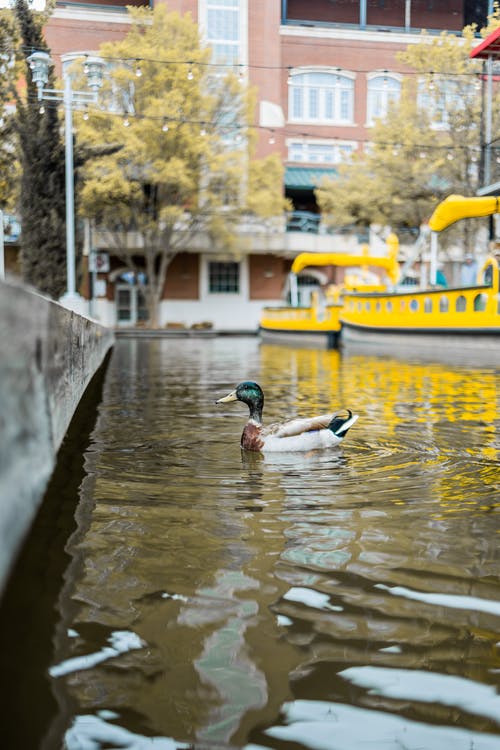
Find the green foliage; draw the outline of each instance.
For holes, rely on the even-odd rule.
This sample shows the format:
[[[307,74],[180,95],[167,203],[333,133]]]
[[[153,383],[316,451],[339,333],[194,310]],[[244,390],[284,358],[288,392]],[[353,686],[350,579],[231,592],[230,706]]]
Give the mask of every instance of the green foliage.
[[[57,109],[49,107],[42,117],[26,59],[31,50],[47,50],[41,27],[47,16],[32,11],[26,0],[16,0],[13,7],[13,14],[5,22],[10,34],[9,56],[13,61],[13,74],[3,95],[8,95],[15,104],[15,111],[6,122],[10,137],[7,148],[17,153],[18,159],[12,159],[11,184],[7,186],[3,195],[6,202],[11,204],[16,201],[22,229],[21,238],[21,266],[24,279],[49,296],[57,298],[63,293],[66,284],[64,176],[64,151],[60,139]],[[17,86],[21,69],[26,83],[26,97],[22,96]],[[18,191],[16,195],[13,189],[13,181],[17,182]],[[55,83],[52,74],[48,85],[53,87]],[[18,180],[17,166],[21,174]]]
[[[1,9],[0,14],[0,100],[3,112],[0,122],[0,205],[2,209],[13,210],[16,201],[17,187],[19,176],[19,163],[16,157],[16,137],[13,114],[15,84],[19,66],[15,54],[18,44],[17,30],[11,10]]]
[[[160,5],[153,10],[128,8],[132,21],[131,30],[122,41],[102,44],[100,53],[109,63],[110,76],[101,95],[115,113],[91,112],[88,120],[79,122],[79,135],[87,144],[119,142],[123,147],[116,153],[88,163],[83,173],[82,211],[99,225],[110,230],[108,236],[114,240],[113,251],[134,271],[147,270],[148,282],[145,291],[151,326],[158,324],[158,308],[164,289],[167,266],[178,251],[192,246],[195,235],[219,250],[236,251],[238,218],[245,209],[266,215],[270,205],[277,211],[284,209],[280,173],[272,160],[265,179],[255,180],[247,177],[249,158],[248,120],[253,96],[243,88],[236,75],[216,72],[209,66],[210,52],[200,44],[197,27],[188,15],[182,16]],[[128,127],[123,126],[123,115],[133,107]],[[132,230],[136,239],[134,247],[129,247]],[[137,59],[141,74],[137,77]]]
[[[403,82],[401,100],[392,104],[386,118],[377,122],[373,128],[370,143],[361,154],[356,154],[350,163],[340,166],[338,180],[324,181],[317,193],[318,203],[334,224],[388,224],[396,231],[406,227],[418,227],[429,218],[437,203],[451,193],[474,195],[480,183],[481,135],[481,92],[479,76],[481,64],[468,58],[468,53],[474,43],[473,30],[469,28],[464,30],[462,39],[442,32],[439,36],[431,36],[423,32],[421,43],[409,45],[398,57],[410,70]]]
[[[249,166],[247,201],[248,210],[258,216],[265,218],[273,218],[281,215],[284,208],[291,211],[292,205],[289,200],[284,204],[281,192],[277,187],[283,182],[283,166],[279,154],[273,154],[264,159],[250,161]]]

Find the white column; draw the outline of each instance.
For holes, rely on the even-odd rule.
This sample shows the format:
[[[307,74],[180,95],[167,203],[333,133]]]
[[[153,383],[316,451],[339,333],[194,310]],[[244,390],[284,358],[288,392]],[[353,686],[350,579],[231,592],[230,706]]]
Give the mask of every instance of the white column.
[[[491,152],[492,130],[492,100],[493,92],[492,88],[493,70],[493,64],[492,57],[490,54],[487,59],[487,63],[486,67],[487,71],[486,113],[485,118],[485,148],[484,171],[484,185],[489,185],[491,180]]]
[[[298,292],[297,275],[291,272],[289,275],[290,294],[291,302],[291,307],[298,307]]]
[[[366,28],[367,22],[367,0],[360,0],[360,4],[359,8],[360,12],[360,19],[359,17],[360,26],[362,29]]]
[[[438,249],[438,236],[437,232],[433,231],[431,232],[430,255],[430,279],[429,279],[431,286],[436,284],[437,271]]]
[[[5,267],[4,246],[4,231],[3,216],[3,212],[4,211],[0,210],[0,280],[5,280]]]
[[[408,33],[411,27],[411,0],[405,0],[405,31]]]
[[[74,183],[73,150],[72,95],[70,75],[66,74],[64,81],[65,134],[65,180],[66,202],[66,235],[67,287],[66,294],[71,297],[75,295],[76,291],[75,274],[75,240],[74,217]]]

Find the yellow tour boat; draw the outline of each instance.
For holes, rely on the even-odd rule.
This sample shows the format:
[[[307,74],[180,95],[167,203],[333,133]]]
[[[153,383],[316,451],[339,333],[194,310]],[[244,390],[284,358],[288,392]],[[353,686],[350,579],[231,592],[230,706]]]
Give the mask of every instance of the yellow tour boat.
[[[347,290],[362,290],[368,292],[379,292],[387,288],[369,267],[383,269],[391,283],[395,283],[400,275],[397,260],[399,245],[396,235],[390,235],[387,240],[388,252],[387,256],[369,256],[368,247],[364,246],[362,254],[356,255],[345,253],[301,253],[294,259],[290,274],[290,295],[295,304],[287,306],[265,307],[261,315],[259,332],[262,339],[283,343],[291,343],[298,345],[324,346],[328,348],[334,348],[338,346],[341,327],[340,314],[344,307],[343,296]],[[303,269],[322,266],[344,267],[348,269],[342,285],[330,285],[323,294],[315,290],[311,295],[311,304],[307,306],[296,305],[296,290],[297,276]]]
[[[346,292],[340,318],[343,344],[358,343],[378,345],[387,344],[394,346],[420,346],[454,348],[459,347],[467,350],[490,349],[500,341],[500,294],[498,257],[489,256],[479,271],[476,285],[468,287],[378,293]],[[459,219],[489,215],[500,212],[499,199],[495,197],[477,198],[465,198],[461,196],[450,196],[438,205],[429,222],[431,233],[431,277],[437,265],[436,233],[441,231]]]
[[[323,296],[313,291],[310,306],[293,305],[264,308],[260,322],[260,335],[264,339],[297,344],[333,347],[355,343],[410,347],[423,344],[432,347],[459,347],[465,350],[492,349],[492,343],[500,339],[500,277],[498,257],[489,256],[479,271],[476,285],[469,287],[392,290],[399,280],[399,266],[397,260],[399,245],[396,235],[392,235],[387,239],[388,251],[386,256],[371,257],[366,246],[361,256],[342,253],[302,253],[295,258],[290,273],[292,296],[296,275],[305,268],[329,265],[351,267],[342,285],[329,287]],[[429,222],[431,233],[430,279],[435,279],[437,268],[437,234],[460,219],[487,216],[500,212],[500,197],[467,197],[451,195],[437,206]],[[388,283],[374,283],[368,272],[370,265],[385,270]]]

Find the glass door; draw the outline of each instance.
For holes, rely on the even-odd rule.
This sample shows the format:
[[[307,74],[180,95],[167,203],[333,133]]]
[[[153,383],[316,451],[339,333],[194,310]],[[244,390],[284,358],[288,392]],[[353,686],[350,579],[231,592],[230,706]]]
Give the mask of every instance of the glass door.
[[[138,287],[132,284],[126,283],[121,283],[116,285],[116,318],[118,326],[135,326],[140,322],[144,322],[148,320],[148,314],[144,295]]]
[[[128,284],[121,284],[116,286],[116,318],[118,326],[135,325],[134,302],[134,294],[133,296],[134,287]]]

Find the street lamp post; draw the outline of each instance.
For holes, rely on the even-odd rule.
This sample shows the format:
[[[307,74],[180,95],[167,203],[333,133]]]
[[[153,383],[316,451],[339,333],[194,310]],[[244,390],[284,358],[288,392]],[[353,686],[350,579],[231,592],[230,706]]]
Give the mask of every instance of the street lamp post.
[[[39,101],[54,101],[63,104],[65,112],[65,185],[66,207],[66,264],[67,286],[66,291],[60,301],[68,308],[83,313],[85,303],[76,290],[76,273],[74,195],[73,136],[73,109],[85,107],[97,103],[98,92],[102,85],[105,63],[101,58],[80,53],[70,53],[62,57],[64,90],[46,88],[49,76],[49,66],[53,64],[49,53],[36,51],[27,58],[32,72],[32,78],[37,88]],[[70,67],[75,59],[84,57],[84,71],[87,77],[88,91],[73,91]]]

